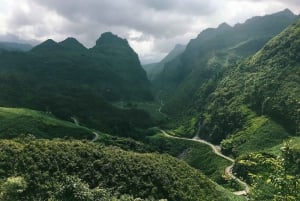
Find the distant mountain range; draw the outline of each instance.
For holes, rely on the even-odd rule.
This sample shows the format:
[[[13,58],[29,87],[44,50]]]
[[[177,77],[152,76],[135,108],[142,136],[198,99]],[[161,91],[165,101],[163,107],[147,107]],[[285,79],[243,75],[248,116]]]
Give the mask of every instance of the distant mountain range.
[[[216,28],[210,28],[203,31],[194,39],[189,42],[184,52],[165,64],[163,69],[160,74],[155,77],[152,82],[156,89],[164,92],[164,96],[166,100],[166,104],[164,108],[167,113],[174,115],[181,114],[177,111],[186,111],[185,107],[190,103],[200,87],[210,80],[218,77],[228,67],[237,63],[243,59],[255,53],[267,43],[270,39],[278,34],[299,17],[295,15],[289,10],[285,10],[274,14],[258,17],[254,17],[241,24],[237,24],[232,27],[225,23],[222,24]]]
[[[142,65],[145,70],[149,79],[150,80],[154,80],[163,70],[166,63],[171,61],[179,55],[184,52],[184,51],[186,47],[185,45],[177,44],[172,50],[172,51],[163,58],[159,63],[154,63]]]
[[[152,81],[165,104],[163,112],[174,117],[172,126],[177,125],[176,133],[187,136],[193,136],[197,128],[201,127],[201,137],[218,144],[222,141],[223,151],[232,154],[238,155],[246,151],[253,151],[276,145],[288,136],[299,135],[299,107],[299,77],[298,40],[299,16],[293,14],[289,9],[274,14],[251,18],[242,24],[238,24],[232,27],[224,23],[214,29],[207,29],[200,33],[197,38],[190,41],[183,53],[164,65],[164,70]],[[291,23],[291,27],[285,30]]]
[[[28,51],[32,49],[32,46],[29,44],[14,43],[12,42],[1,42],[0,40],[0,52],[3,51]]]

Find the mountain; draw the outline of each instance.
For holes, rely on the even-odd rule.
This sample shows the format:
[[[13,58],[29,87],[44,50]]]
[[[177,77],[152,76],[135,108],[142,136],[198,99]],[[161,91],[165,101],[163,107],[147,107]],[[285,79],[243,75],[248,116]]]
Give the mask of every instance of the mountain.
[[[95,45],[92,49],[87,49],[74,38],[70,38],[58,43],[50,39],[38,45],[28,52],[3,52],[0,56],[0,84],[2,91],[0,97],[0,105],[8,107],[23,107],[37,110],[50,112],[57,117],[69,120],[71,116],[75,116],[82,122],[93,128],[97,128],[109,133],[117,133],[121,135],[133,135],[135,127],[146,127],[152,124],[152,121],[146,112],[132,108],[122,109],[114,107],[110,102],[119,101],[145,101],[152,100],[152,94],[150,88],[150,84],[136,54],[128,44],[128,42],[111,33],[103,33]]]
[[[147,78],[145,71],[142,68],[138,56],[134,51],[128,44],[127,40],[121,38],[109,32],[108,32],[101,35],[101,36],[97,41],[95,46],[89,50],[92,57],[96,59],[106,57],[105,65],[109,65],[108,71],[117,74],[113,77],[111,76],[107,77],[103,85],[108,85],[109,82],[111,86],[106,87],[105,97],[111,97],[112,100],[152,100],[152,95],[150,90],[150,83]],[[115,87],[116,83],[121,90]],[[120,93],[123,96],[118,97]]]
[[[300,200],[299,187],[300,164],[299,166],[300,147],[300,125],[299,121],[300,113],[300,57],[299,53],[300,41],[300,20],[298,20],[278,35],[272,39],[259,51],[254,55],[248,58],[227,72],[218,84],[216,90],[210,95],[209,99],[210,103],[207,104],[203,126],[203,132],[206,132],[213,127],[222,134],[218,136],[226,139],[221,142],[223,152],[237,156],[234,170],[238,176],[252,185],[251,196],[256,200],[275,200],[278,198],[282,200],[288,197],[293,200]],[[207,138],[216,139],[216,133],[211,133]],[[219,123],[222,118],[223,122]],[[281,190],[285,188],[289,190]],[[221,125],[223,128],[219,129]]]
[[[143,65],[143,67],[147,73],[149,80],[155,80],[158,75],[163,71],[164,65],[168,62],[172,60],[182,53],[185,49],[186,47],[185,45],[177,44],[170,52],[170,53],[165,56],[159,63],[155,63]]]
[[[68,37],[70,38],[68,38],[58,44],[60,45],[65,48],[66,48],[71,51],[71,50],[74,51],[84,51],[88,49],[86,48],[79,42],[74,38]]]
[[[300,129],[299,125],[300,109],[300,87],[299,83],[300,77],[299,41],[300,37],[300,19],[277,36],[272,39],[258,52],[226,72],[217,84],[215,89],[207,98],[207,102],[202,113],[203,120],[202,131],[202,136],[216,142],[228,137],[227,139],[222,142],[222,147],[225,152],[238,155],[244,152],[255,151],[269,148],[280,143],[289,136],[298,136]],[[209,135],[204,134],[209,132]]]
[[[87,51],[87,48],[86,48],[79,42],[74,38],[68,37],[70,38],[65,39],[65,40],[58,43],[51,39],[49,39],[36,46],[32,48],[31,52],[32,52],[35,54],[48,54],[52,53],[53,54],[56,52],[60,52],[60,54],[62,54],[68,52],[70,53],[71,52],[77,53],[85,51]]]
[[[37,53],[46,51],[45,52],[55,51],[60,49],[60,48],[59,44],[55,42],[55,41],[51,39],[47,39],[47,40],[38,45],[33,48],[32,48],[31,52],[35,52]]]
[[[226,68],[257,52],[266,42],[279,33],[290,24],[296,20],[297,16],[292,14],[288,9],[274,14],[265,16],[251,18],[242,24],[238,24],[232,27],[224,23],[216,28],[210,28],[203,31],[199,34],[197,38],[191,40],[182,54],[166,64],[162,72],[153,83],[159,91],[163,91],[163,97],[165,104],[164,112],[174,116],[178,116],[182,115],[182,111],[186,111],[186,106],[190,104],[193,98],[197,92],[202,86],[219,77]]]
[[[5,51],[28,51],[32,49],[32,46],[28,44],[15,43],[11,42],[0,42],[0,52]]]
[[[266,151],[275,146],[292,137],[299,135],[300,99],[300,88],[299,55],[300,21],[298,20],[278,35],[274,37],[261,49],[251,56],[232,66],[228,67],[216,77],[210,79],[199,87],[196,94],[192,97],[192,102],[185,112],[181,127],[175,130],[179,133],[194,135],[194,128],[201,130],[199,136],[216,144],[221,143],[222,152],[235,156],[256,151]]]

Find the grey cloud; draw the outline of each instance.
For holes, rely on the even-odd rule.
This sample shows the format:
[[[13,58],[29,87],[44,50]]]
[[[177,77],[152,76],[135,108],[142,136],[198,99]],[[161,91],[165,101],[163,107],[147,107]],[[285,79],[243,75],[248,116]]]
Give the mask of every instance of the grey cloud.
[[[8,34],[1,34],[0,37],[0,41],[10,42],[21,43],[26,44],[35,45],[39,43],[39,41],[35,40],[25,40],[16,35],[11,33],[6,33]]]
[[[43,0],[45,1],[35,0],[35,2],[50,9],[55,11],[69,20],[74,21],[78,25],[87,21],[92,21],[98,24],[99,27],[104,26],[121,26],[147,33],[157,37],[170,37],[182,34],[183,33],[188,30],[190,25],[188,21],[192,22],[196,15],[203,15],[214,11],[212,4],[197,3],[199,1],[189,0],[184,1],[176,0],[155,1],[135,0],[121,0],[117,1],[105,0],[100,1],[86,0],[87,1],[79,0],[68,1],[52,0]],[[192,19],[191,15],[195,16]]]
[[[273,2],[281,2],[283,6],[289,7],[300,9],[299,0],[213,0],[209,1],[199,0],[63,0],[22,0],[30,6],[31,12],[25,12],[21,9],[13,11],[8,24],[15,34],[22,36],[22,31],[30,29],[32,35],[37,38],[54,37],[55,40],[61,40],[65,37],[71,36],[76,38],[88,47],[93,46],[100,34],[107,31],[111,31],[134,42],[135,44],[150,41],[154,41],[152,49],[146,48],[151,59],[156,51],[159,56],[171,50],[176,43],[187,43],[191,37],[196,36],[203,28],[207,27],[214,26],[225,21],[234,23],[241,19],[248,18],[254,11],[250,11],[243,16],[232,16],[225,14],[231,12],[235,8],[225,9],[228,2],[270,2],[264,5],[273,5]],[[130,34],[134,31],[142,34],[135,36]],[[61,18],[52,20],[50,19],[58,16]],[[143,52],[144,57],[146,58],[145,53]],[[142,52],[143,50],[139,47]]]
[[[300,0],[240,0],[238,1],[251,2],[262,2],[264,3],[269,2],[276,3],[280,3],[287,6],[289,8],[291,8],[291,6],[295,6],[299,9],[300,4],[299,1]],[[228,0],[231,1],[237,1],[235,0]]]
[[[152,1],[146,0],[135,0],[136,2],[141,4],[145,6],[145,7],[152,8],[159,11],[172,11],[189,15],[197,15],[199,16],[208,14],[215,11],[216,9],[216,2],[214,1],[205,1],[185,0],[186,1],[180,0],[163,0],[165,1],[157,0],[150,0]]]

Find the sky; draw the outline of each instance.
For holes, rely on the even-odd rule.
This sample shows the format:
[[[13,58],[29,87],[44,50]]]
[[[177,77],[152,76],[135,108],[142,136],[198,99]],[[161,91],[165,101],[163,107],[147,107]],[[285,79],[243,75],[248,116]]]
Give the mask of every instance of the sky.
[[[68,37],[74,37],[84,45],[89,48],[94,46],[101,33],[109,31],[123,38],[126,38],[131,46],[138,54],[142,63],[147,63],[156,62],[162,59],[167,53],[171,51],[176,44],[187,44],[189,40],[196,37],[203,30],[210,27],[215,27],[224,22],[233,25],[237,23],[242,23],[247,19],[253,16],[260,16],[273,13],[288,8],[296,14],[300,14],[300,0],[20,0],[16,1],[8,0],[0,0],[0,41],[6,41],[36,44],[50,38],[58,42],[63,40]]]

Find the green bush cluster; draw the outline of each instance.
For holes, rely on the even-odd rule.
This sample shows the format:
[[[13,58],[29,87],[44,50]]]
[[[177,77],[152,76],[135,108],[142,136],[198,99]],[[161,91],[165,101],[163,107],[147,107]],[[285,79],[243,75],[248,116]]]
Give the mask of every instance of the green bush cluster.
[[[78,141],[54,140],[33,140],[22,142],[25,140],[0,140],[0,173],[1,183],[3,188],[20,189],[18,192],[3,191],[2,196],[12,196],[18,200],[71,200],[92,200],[96,197],[111,195],[121,200],[123,195],[130,195],[135,198],[149,199],[151,200],[166,199],[171,201],[214,200],[230,200],[229,195],[222,189],[217,190],[216,185],[200,173],[183,162],[177,160],[167,155],[159,154],[140,154],[132,152],[127,152],[115,147],[106,147],[90,143],[85,143]]]

